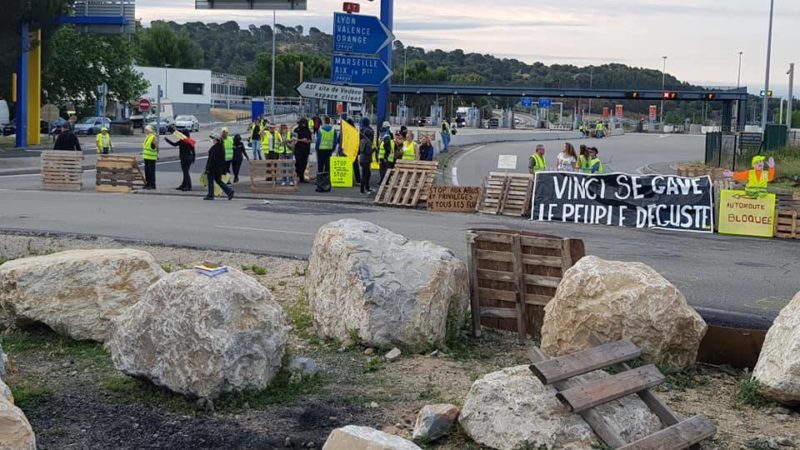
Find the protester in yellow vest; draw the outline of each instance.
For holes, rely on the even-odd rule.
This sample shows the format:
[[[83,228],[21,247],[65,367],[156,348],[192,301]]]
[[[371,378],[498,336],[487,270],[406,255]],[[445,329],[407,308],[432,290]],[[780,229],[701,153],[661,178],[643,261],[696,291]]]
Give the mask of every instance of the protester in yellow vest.
[[[96,136],[96,140],[97,150],[98,154],[110,154],[112,150],[112,145],[110,135],[108,130],[106,127],[102,127],[100,131]]]
[[[586,168],[583,169],[584,173],[597,174],[603,174],[604,170],[601,160],[597,156],[599,152],[596,147],[592,147],[588,149],[588,160]]]
[[[390,133],[388,127],[384,129],[387,133],[381,138],[378,147],[377,157],[379,165],[380,181],[382,183],[389,169],[395,168],[394,167],[396,159],[397,145],[394,139]]]
[[[410,130],[406,134],[406,139],[403,143],[403,151],[402,160],[419,160],[416,143],[414,141],[414,135]]]
[[[752,158],[752,170],[733,172],[729,170],[723,171],[723,176],[738,181],[747,183],[745,189],[747,196],[754,198],[760,197],[768,193],[768,184],[775,179],[775,161],[771,156],[767,162],[765,155],[757,155]],[[764,170],[765,160],[768,167],[767,171]]]
[[[544,158],[545,148],[542,144],[537,145],[534,153],[530,157],[529,166],[529,170],[531,174],[535,174],[536,172],[546,170],[547,168],[546,160]]]
[[[275,132],[275,151],[278,155],[278,158],[284,160],[293,160],[293,151],[292,147],[294,143],[291,132],[286,124],[282,124],[277,132]],[[294,186],[294,177],[283,177],[281,180],[281,186]]]
[[[223,141],[225,157],[226,162],[228,166],[228,173],[230,173],[230,168],[233,158],[234,154],[233,145],[234,145],[232,136],[230,136],[227,128],[222,128],[221,137]]]
[[[144,189],[149,190],[156,189],[156,162],[158,159],[158,140],[153,127],[148,125],[145,129],[145,139],[142,145],[142,157],[144,161],[145,171],[145,185]]]

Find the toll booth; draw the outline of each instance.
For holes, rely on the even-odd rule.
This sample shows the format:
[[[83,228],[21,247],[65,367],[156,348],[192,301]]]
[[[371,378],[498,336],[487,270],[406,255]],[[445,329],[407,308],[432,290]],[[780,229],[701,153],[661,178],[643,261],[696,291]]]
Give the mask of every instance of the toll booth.
[[[481,117],[479,108],[475,107],[470,107],[467,111],[465,122],[467,127],[477,128],[481,128]]]
[[[430,110],[431,126],[438,126],[442,123],[443,117],[443,108],[439,105],[432,105]]]
[[[408,126],[409,122],[409,108],[404,105],[400,105],[397,110],[397,125],[403,125]]]

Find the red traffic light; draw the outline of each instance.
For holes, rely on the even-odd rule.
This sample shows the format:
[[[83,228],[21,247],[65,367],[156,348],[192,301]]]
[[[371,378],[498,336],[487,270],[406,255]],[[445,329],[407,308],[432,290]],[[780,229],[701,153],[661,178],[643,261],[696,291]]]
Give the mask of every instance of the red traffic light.
[[[349,13],[359,13],[360,11],[360,4],[351,2],[344,2],[343,7],[344,12]]]
[[[714,100],[716,96],[714,93],[706,93],[708,94],[704,94],[704,99],[707,100]]]
[[[673,100],[677,98],[678,96],[677,92],[669,91],[665,91],[663,94],[663,99],[668,100]]]
[[[626,97],[629,98],[634,99],[638,99],[640,96],[639,92],[636,91],[626,92]]]

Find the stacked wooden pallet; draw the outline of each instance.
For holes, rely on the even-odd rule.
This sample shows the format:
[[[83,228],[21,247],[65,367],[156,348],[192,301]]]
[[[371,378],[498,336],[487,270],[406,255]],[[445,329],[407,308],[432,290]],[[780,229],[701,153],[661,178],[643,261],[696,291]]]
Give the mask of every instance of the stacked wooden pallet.
[[[44,151],[41,155],[41,165],[42,189],[47,190],[70,191],[79,191],[82,189],[83,163],[83,156],[81,152],[71,151]]]
[[[389,170],[380,187],[375,199],[376,204],[405,207],[415,207],[420,203],[427,202],[430,189],[434,182],[438,168],[438,161],[397,161],[394,168]]]
[[[552,385],[557,391],[556,397],[573,412],[580,415],[607,446],[616,449],[633,450],[698,449],[698,443],[715,435],[717,429],[710,420],[699,414],[683,421],[649,389],[663,383],[665,376],[653,364],[631,369],[625,362],[639,358],[641,350],[628,340],[624,340],[600,345],[577,353],[550,359],[537,347],[530,353],[533,363],[530,368],[534,375],[545,385]],[[632,394],[637,394],[667,428],[628,444],[599,411],[594,408]],[[587,382],[580,381],[574,378],[601,369],[612,369],[617,374]],[[593,343],[599,342],[593,337]]]
[[[707,175],[711,176],[712,180],[719,180],[724,178],[723,176],[724,168],[710,167],[700,163],[687,163],[678,165],[676,172],[678,176],[687,177],[698,177]]]
[[[800,239],[800,195],[790,192],[784,192],[776,193],[777,201],[777,205],[775,229],[775,237],[785,239]]]
[[[251,191],[257,193],[267,193],[294,192],[298,190],[296,175],[295,160],[263,160],[251,161],[249,162],[249,173],[251,181]],[[291,182],[284,184],[287,179]]]
[[[473,324],[473,335],[480,336],[480,326],[517,331],[520,340],[524,340],[528,335],[539,337],[544,314],[544,306],[552,299],[565,271],[585,255],[583,241],[576,239],[563,239],[558,237],[526,232],[507,230],[470,230],[467,234],[468,243]]]
[[[510,173],[491,172],[483,185],[483,193],[478,212],[490,214],[521,217],[529,213],[534,179],[533,175],[528,174]]]
[[[129,193],[135,189],[144,187],[144,178],[135,156],[111,155],[99,155],[96,165],[96,192],[119,193]]]

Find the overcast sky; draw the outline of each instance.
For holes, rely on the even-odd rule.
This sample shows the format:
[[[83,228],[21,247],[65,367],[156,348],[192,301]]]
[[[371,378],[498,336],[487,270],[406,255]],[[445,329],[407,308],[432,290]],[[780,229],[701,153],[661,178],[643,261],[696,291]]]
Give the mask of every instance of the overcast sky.
[[[395,0],[395,36],[406,44],[431,49],[457,49],[519,59],[528,63],[535,62],[587,65],[613,62],[661,70],[662,56],[667,55],[667,72],[683,80],[702,85],[735,86],[737,81],[738,51],[743,51],[742,84],[757,93],[764,84],[769,4],[768,0]],[[242,25],[272,23],[270,11],[194,10],[194,0],[138,0],[136,16],[146,23],[155,20],[222,22],[233,20]],[[771,83],[777,95],[785,95],[788,78],[785,73],[790,62],[800,63],[800,3],[796,0],[776,0],[772,60]],[[279,11],[277,21],[284,25],[314,27],[330,33],[332,26],[332,12],[341,10],[342,0],[309,0],[308,12]],[[362,1],[362,14],[379,14],[379,0],[374,2]]]

